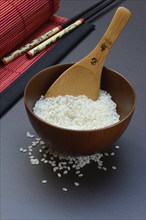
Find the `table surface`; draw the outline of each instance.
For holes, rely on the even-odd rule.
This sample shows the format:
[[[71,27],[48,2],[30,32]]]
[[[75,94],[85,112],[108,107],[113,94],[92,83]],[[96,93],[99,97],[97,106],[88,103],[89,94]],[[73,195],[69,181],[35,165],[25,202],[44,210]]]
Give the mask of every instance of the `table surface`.
[[[115,156],[109,161],[117,167],[116,171],[111,169],[104,171],[98,170],[95,164],[87,166],[83,169],[84,176],[80,180],[80,187],[73,186],[74,175],[72,173],[62,178],[58,178],[49,165],[40,164],[36,166],[30,164],[27,153],[21,153],[19,149],[24,148],[31,144],[33,139],[26,137],[26,132],[35,133],[26,115],[23,98],[16,103],[1,119],[1,215],[1,219],[27,220],[36,219],[65,219],[69,220],[72,219],[101,219],[121,220],[136,219],[146,219],[145,212],[145,129],[144,125],[145,109],[145,38],[145,0],[126,0],[97,17],[90,21],[96,25],[95,30],[91,33],[64,58],[60,63],[76,62],[86,55],[93,49],[104,33],[116,9],[119,5],[128,7],[134,15],[113,47],[105,63],[106,67],[111,68],[119,72],[130,81],[136,91],[137,97],[137,102],[136,109],[131,122],[123,135],[117,142],[120,148],[115,150]],[[96,0],[61,0],[60,8],[57,14],[61,16],[71,17],[97,2]],[[42,184],[41,179],[48,179],[47,184]],[[67,192],[62,191],[62,187],[68,188]]]

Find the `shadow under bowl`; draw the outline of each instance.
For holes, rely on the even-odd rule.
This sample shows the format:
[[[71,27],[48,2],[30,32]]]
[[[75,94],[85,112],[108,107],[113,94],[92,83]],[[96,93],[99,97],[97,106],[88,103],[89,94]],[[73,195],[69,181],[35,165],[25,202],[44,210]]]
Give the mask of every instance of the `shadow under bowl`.
[[[89,130],[74,130],[62,128],[52,125],[42,120],[37,116],[33,112],[33,108],[37,100],[39,100],[41,96],[45,94],[48,89],[57,78],[68,68],[73,64],[71,63],[69,64],[63,64],[52,66],[43,70],[38,73],[30,80],[26,86],[24,93],[24,102],[28,117],[34,129],[39,136],[47,143],[59,152],[63,152],[68,154],[81,155],[88,155],[103,151],[110,147],[123,133],[127,127],[132,117],[135,108],[136,96],[133,88],[129,82],[123,76],[116,72],[105,67],[104,66],[101,81],[101,89],[105,90],[111,95],[113,100],[117,105],[117,111],[120,116],[120,121],[117,123],[107,127],[101,129]]]

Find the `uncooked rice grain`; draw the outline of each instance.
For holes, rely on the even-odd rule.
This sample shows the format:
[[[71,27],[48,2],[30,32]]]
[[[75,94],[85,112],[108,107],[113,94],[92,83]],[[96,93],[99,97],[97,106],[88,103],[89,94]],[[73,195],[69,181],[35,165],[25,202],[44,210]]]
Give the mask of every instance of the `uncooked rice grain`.
[[[103,128],[118,122],[120,117],[117,112],[116,108],[117,106],[115,102],[113,101],[111,96],[106,91],[100,90],[99,98],[95,101],[94,101],[83,95],[77,97],[68,95],[64,96],[60,96],[51,98],[44,98],[43,96],[36,102],[34,107],[33,110],[35,114],[46,122],[51,124],[57,126],[69,129],[78,130],[89,130]]]
[[[42,183],[45,183],[43,184],[47,183],[47,180],[42,180]]]
[[[52,171],[55,173],[58,178],[65,178],[69,173],[70,172],[75,174],[78,181],[79,182],[75,181],[73,182],[75,187],[80,186],[80,180],[84,177],[85,173],[83,171],[83,167],[93,162],[97,164],[97,169],[100,170],[106,171],[106,172],[111,169],[116,171],[117,167],[115,165],[109,166],[111,167],[106,167],[103,161],[104,157],[111,157],[115,156],[115,152],[107,153],[108,152],[102,153],[97,153],[92,155],[82,156],[74,156],[62,154],[58,152],[57,152],[48,146],[44,143],[45,148],[42,153],[41,151],[40,153],[40,149],[42,149],[41,140],[42,142],[41,138],[36,137],[38,138],[35,138],[35,141],[39,141],[39,142],[36,148],[32,146],[34,142],[33,140],[31,144],[32,145],[27,146],[27,148],[22,148],[24,147],[19,148],[20,152],[24,153],[24,149],[26,149],[27,150],[30,163],[34,166],[35,165],[43,164],[46,166],[50,166],[52,167]],[[46,179],[42,179],[44,180],[41,180],[42,184],[48,183]],[[64,187],[61,189],[64,191],[68,191],[68,188]],[[31,148],[32,149],[34,148],[34,150],[30,152]],[[115,148],[119,148],[118,144]],[[35,156],[36,153],[38,157]]]
[[[63,191],[67,191],[68,189],[64,187],[62,189]]]
[[[79,183],[78,182],[74,182],[75,187],[76,186],[79,186]]]

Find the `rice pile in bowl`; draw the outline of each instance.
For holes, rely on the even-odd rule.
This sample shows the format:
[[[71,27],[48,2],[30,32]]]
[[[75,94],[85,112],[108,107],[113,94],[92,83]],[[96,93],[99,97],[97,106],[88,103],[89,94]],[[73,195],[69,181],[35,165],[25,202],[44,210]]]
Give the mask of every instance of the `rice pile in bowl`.
[[[43,96],[36,102],[34,107],[33,110],[35,114],[36,115],[43,120],[48,123],[59,127],[64,128],[76,130],[91,130],[103,128],[119,122],[120,118],[118,114],[116,109],[117,105],[116,104],[112,99],[111,95],[106,92],[107,91],[101,90],[98,99],[94,101],[85,96],[79,96],[77,97],[68,95],[64,96],[60,96],[51,98],[44,98]]]

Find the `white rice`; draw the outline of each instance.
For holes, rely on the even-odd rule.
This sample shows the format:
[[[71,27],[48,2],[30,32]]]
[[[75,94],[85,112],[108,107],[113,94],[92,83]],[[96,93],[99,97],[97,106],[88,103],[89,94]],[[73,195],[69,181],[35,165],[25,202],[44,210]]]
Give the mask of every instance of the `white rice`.
[[[94,163],[97,169],[101,171],[107,172],[111,170],[111,169],[115,171],[117,170],[117,166],[112,162],[115,162],[115,158],[113,161],[116,152],[112,151],[110,154],[110,152],[98,153],[92,155],[80,156],[74,156],[62,154],[61,153],[56,151],[51,147],[45,144],[45,142],[42,146],[43,141],[39,138],[32,135],[33,140],[30,145],[29,145],[25,148],[21,147],[20,150],[23,154],[25,149],[28,154],[29,160],[31,164],[31,165],[36,166],[43,164],[46,166],[51,166],[53,171],[59,179],[64,178],[70,173],[72,174],[75,179],[74,178],[73,184],[75,187],[79,187],[81,179],[84,178],[85,174],[89,174],[88,173],[89,170],[86,170],[85,167]],[[42,184],[46,184],[48,181],[46,177],[45,178],[41,180]],[[110,164],[106,165],[106,158],[110,156]],[[62,190],[64,191],[68,191],[68,187],[63,187]],[[115,146],[116,151],[119,147],[119,145]],[[38,144],[36,145],[38,146],[34,146],[34,143]],[[26,137],[30,138],[30,135]]]
[[[33,109],[35,114],[46,122],[51,124],[57,126],[64,128],[76,130],[89,130],[103,128],[118,122],[120,117],[117,112],[116,108],[117,106],[115,102],[113,101],[111,96],[106,91],[100,90],[99,98],[95,101],[94,101],[85,96],[78,96],[78,97],[66,95],[67,96],[60,96],[51,98],[47,98],[45,99],[42,95],[40,99],[40,100],[37,101]]]

